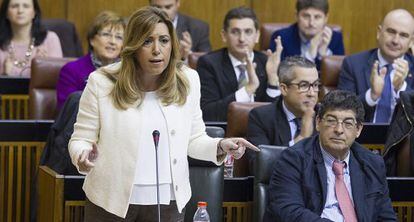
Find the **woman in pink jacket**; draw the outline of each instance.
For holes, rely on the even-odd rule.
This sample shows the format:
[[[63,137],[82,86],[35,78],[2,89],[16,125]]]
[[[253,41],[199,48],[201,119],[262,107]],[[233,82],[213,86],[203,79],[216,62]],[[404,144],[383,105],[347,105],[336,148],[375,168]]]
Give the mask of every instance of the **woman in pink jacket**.
[[[46,30],[41,24],[41,12],[39,4],[37,0],[3,0],[0,9],[0,74],[16,77],[30,77],[30,70],[31,60],[36,57],[62,57],[62,51],[59,39],[56,33]]]

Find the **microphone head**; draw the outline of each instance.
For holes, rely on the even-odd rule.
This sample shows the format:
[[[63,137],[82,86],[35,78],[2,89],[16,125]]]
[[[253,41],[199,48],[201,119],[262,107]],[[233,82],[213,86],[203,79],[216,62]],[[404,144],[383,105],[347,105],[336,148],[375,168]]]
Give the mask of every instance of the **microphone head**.
[[[160,133],[158,130],[154,130],[152,133],[154,144],[156,149],[157,149],[159,141]]]

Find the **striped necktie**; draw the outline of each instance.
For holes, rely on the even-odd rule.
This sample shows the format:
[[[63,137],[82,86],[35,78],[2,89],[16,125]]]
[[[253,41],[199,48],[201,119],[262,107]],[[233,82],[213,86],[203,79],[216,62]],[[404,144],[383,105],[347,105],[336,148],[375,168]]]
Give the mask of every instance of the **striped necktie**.
[[[238,80],[238,87],[239,89],[243,87],[247,84],[246,67],[246,65],[242,64],[241,64],[237,66],[240,71],[240,74]]]

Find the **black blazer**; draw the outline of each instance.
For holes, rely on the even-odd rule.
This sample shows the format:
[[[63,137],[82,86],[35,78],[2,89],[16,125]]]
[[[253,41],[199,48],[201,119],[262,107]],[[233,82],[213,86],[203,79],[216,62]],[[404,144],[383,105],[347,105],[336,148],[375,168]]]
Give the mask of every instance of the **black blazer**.
[[[228,105],[235,100],[235,93],[238,89],[238,84],[235,72],[226,48],[223,48],[209,53],[201,57],[200,58],[197,65],[197,70],[200,77],[201,87],[201,108],[203,112],[203,117],[204,121],[227,121],[227,113]],[[254,61],[257,65],[256,70],[260,83],[260,85],[255,94],[255,101],[260,102],[270,102],[274,100],[274,98],[269,97],[266,92],[267,86],[267,77],[265,67],[267,60],[267,56],[260,52],[254,51]]]
[[[319,144],[319,135],[314,136],[303,140],[291,147],[283,151],[279,159],[275,163],[268,190],[268,202],[263,221],[297,221],[301,222],[314,221],[331,221],[320,217],[326,201],[327,193],[327,174]],[[373,153],[354,141],[350,149],[350,158],[349,162],[352,191],[352,195],[355,206],[358,221],[362,222],[383,221],[396,221],[396,216],[392,208],[386,179],[384,162],[381,156]]]
[[[209,28],[208,24],[200,20],[184,15],[179,13],[178,16],[176,31],[179,38],[180,39],[182,39],[182,33],[186,31],[188,31],[190,34],[192,38],[192,49],[190,49],[194,52],[206,52],[211,51],[211,47],[209,39]]]
[[[372,107],[368,105],[365,99],[365,95],[366,91],[370,88],[370,78],[371,70],[375,60],[378,60],[377,49],[374,49],[348,56],[344,59],[343,63],[339,77],[338,84],[338,89],[346,90],[353,92],[358,95],[360,99],[363,103],[365,108],[365,122],[372,122],[374,117],[375,110],[376,106]],[[414,89],[414,59],[412,55],[406,53],[405,58],[409,65],[409,73],[406,78],[407,86],[406,91]]]

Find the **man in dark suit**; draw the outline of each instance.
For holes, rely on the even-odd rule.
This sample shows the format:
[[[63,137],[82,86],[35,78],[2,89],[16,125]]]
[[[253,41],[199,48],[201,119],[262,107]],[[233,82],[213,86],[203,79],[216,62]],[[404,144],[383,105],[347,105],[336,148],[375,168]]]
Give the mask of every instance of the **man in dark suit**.
[[[297,22],[286,28],[275,31],[272,35],[269,47],[271,51],[275,51],[277,45],[276,40],[279,35],[283,45],[282,60],[289,56],[300,55],[316,63],[319,70],[321,57],[327,55],[344,55],[344,46],[341,32],[334,31],[326,25],[328,18],[329,5],[328,0],[297,0],[296,7],[296,18]]]
[[[414,79],[412,75],[414,71],[414,59],[412,55],[407,53],[414,37],[414,21],[413,16],[407,11],[402,9],[398,9],[389,12],[378,27],[377,34],[378,49],[374,49],[348,56],[344,60],[339,78],[338,88],[350,91],[356,93],[364,104],[366,113],[365,122],[383,123],[389,123],[400,92],[414,89]]]
[[[276,96],[280,95],[278,88],[278,83],[277,68],[280,61],[280,48],[274,53],[264,54],[253,50],[256,43],[258,42],[260,34],[258,27],[258,20],[253,10],[245,7],[239,7],[230,10],[226,15],[224,21],[223,29],[221,33],[223,40],[227,47],[212,52],[201,57],[198,62],[197,69],[200,77],[201,85],[201,106],[203,113],[203,119],[206,121],[226,121],[227,117],[227,107],[232,101],[245,102],[261,101],[259,102],[273,101]]]
[[[314,63],[302,57],[294,56],[282,61],[279,68],[279,75],[281,96],[277,97],[275,101],[271,104],[255,108],[249,113],[248,127],[247,134],[247,139],[252,143],[256,145],[268,145],[291,146],[304,138],[311,136],[314,131],[314,109],[317,102],[319,90],[321,86],[318,76],[318,72]],[[255,153],[247,151],[246,154],[249,160],[251,170],[253,164]]]
[[[381,156],[373,153],[354,141],[360,134],[363,126],[364,110],[362,103],[353,93],[345,91],[332,91],[323,98],[316,120],[316,128],[319,134],[303,140],[292,147],[284,150],[274,166],[268,190],[269,197],[266,211],[264,217],[264,221],[345,221],[349,222],[360,221],[396,221],[396,216],[391,205],[387,184],[384,163]]]
[[[188,55],[192,52],[207,52],[211,50],[211,47],[209,39],[209,28],[208,24],[202,21],[192,17],[184,15],[178,12],[180,5],[180,0],[150,0],[150,5],[161,9],[167,13],[171,20],[172,20],[178,36],[180,40],[180,44],[181,54],[184,60],[188,58]]]

